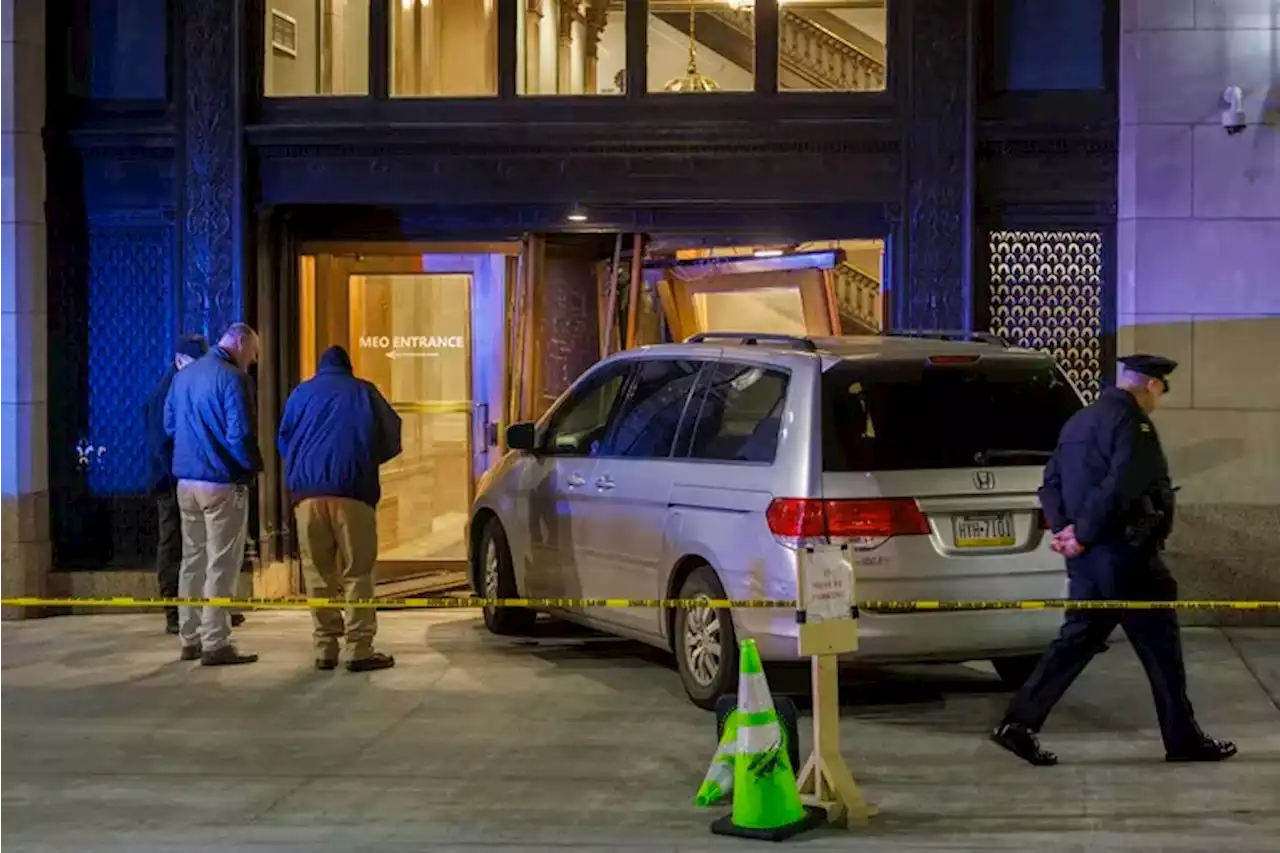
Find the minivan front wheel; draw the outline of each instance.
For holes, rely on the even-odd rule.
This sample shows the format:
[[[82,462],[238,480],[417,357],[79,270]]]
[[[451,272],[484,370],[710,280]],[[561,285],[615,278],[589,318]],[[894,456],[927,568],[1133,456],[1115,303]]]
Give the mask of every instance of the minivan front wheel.
[[[725,599],[726,595],[713,569],[704,565],[695,569],[683,583],[678,594],[681,599],[692,600],[692,606],[677,610],[673,623],[673,647],[681,680],[690,699],[701,708],[713,710],[720,695],[735,692],[738,663],[738,646],[731,615],[729,610],[710,606],[711,601]]]
[[[513,598],[518,597],[514,576],[512,558],[503,527],[497,518],[490,518],[485,525],[478,552],[480,561],[479,573],[483,596],[487,598]],[[486,607],[482,610],[485,625],[492,633],[500,635],[516,635],[527,634],[533,629],[537,616],[536,612],[526,608]]]

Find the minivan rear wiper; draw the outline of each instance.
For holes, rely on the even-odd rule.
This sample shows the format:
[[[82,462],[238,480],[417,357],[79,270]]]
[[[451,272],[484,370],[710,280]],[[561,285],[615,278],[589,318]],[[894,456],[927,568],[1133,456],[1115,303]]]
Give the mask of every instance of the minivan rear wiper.
[[[975,463],[981,465],[987,464],[994,459],[1021,458],[1050,459],[1053,455],[1051,451],[1035,450],[1025,450],[994,448],[976,452],[974,456]]]

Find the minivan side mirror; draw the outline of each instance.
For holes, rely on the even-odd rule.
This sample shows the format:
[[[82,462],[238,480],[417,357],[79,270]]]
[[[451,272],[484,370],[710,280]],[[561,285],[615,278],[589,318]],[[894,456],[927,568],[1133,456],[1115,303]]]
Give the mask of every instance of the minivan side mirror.
[[[507,445],[510,449],[532,453],[537,451],[536,442],[536,431],[535,424],[531,422],[523,422],[509,425],[506,432]]]

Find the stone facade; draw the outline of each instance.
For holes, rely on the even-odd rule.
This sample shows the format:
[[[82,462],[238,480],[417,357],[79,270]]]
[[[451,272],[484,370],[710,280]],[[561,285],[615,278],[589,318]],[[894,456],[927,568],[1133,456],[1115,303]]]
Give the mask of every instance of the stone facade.
[[[1178,528],[1170,548],[1170,561],[1181,580],[1184,598],[1280,599],[1280,370],[1280,134],[1280,5],[1272,0],[1128,0],[1122,10],[1118,255],[1120,351],[1159,351],[1181,362],[1166,409],[1156,419],[1177,480],[1182,486]],[[1228,136],[1221,124],[1219,99],[1228,85],[1243,89],[1248,128]]]
[[[42,138],[45,114],[45,5],[43,0],[3,0],[3,229],[0,241],[3,246],[3,307],[2,400],[3,447],[0,464],[3,480],[3,566],[0,574],[4,597],[44,594],[50,565],[48,454],[48,296],[46,263],[45,188],[45,160]],[[4,618],[22,617],[30,612],[5,608]]]

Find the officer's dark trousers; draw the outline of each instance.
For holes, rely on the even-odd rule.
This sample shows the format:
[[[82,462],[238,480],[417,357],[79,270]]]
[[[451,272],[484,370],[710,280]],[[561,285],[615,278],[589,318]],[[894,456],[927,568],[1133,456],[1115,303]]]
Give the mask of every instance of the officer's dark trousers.
[[[175,491],[167,491],[157,496],[158,530],[157,550],[155,567],[159,593],[162,598],[177,598],[179,571],[182,554],[182,543],[180,517]],[[177,607],[167,607],[165,611],[167,620],[176,625],[178,617]]]
[[[1103,650],[1112,631],[1122,626],[1143,666],[1151,686],[1166,750],[1202,740],[1186,690],[1186,678],[1176,614],[1174,610],[1072,610],[1067,612],[1060,634],[1011,703],[1004,722],[1019,723],[1038,732],[1056,703],[1096,654]],[[1171,601],[1176,599],[1176,583],[1157,555],[1142,553],[1126,546],[1103,546],[1068,561],[1070,596],[1073,600],[1132,600]]]

